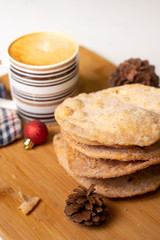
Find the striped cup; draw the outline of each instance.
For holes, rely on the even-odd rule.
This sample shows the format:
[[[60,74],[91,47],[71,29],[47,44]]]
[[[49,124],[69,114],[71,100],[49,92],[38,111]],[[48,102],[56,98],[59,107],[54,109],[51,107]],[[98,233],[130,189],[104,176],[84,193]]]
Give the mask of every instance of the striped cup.
[[[12,96],[17,106],[18,111],[20,115],[24,120],[29,121],[33,119],[39,119],[46,123],[51,123],[55,121],[54,114],[55,108],[66,98],[75,95],[77,90],[78,72],[79,58],[78,51],[79,51],[77,43],[70,37],[60,33],[44,32],[34,33],[23,36],[11,43],[8,49],[8,54],[10,66],[9,75],[11,91]]]

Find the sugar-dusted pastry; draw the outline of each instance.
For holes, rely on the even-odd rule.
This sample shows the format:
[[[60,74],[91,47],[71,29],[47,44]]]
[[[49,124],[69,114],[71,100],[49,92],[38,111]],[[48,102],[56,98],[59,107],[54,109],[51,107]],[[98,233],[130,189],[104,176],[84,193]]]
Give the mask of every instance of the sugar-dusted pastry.
[[[30,197],[32,196],[27,195],[20,191],[19,194],[20,197],[22,201],[21,206],[20,204],[19,208],[23,213],[24,214],[26,215],[33,210],[40,200],[40,198],[36,196],[34,197]]]
[[[103,158],[115,160],[124,161],[128,161],[143,160],[141,161],[151,160],[160,161],[160,141],[157,142],[149,146],[143,147],[136,146],[126,147],[122,147],[124,146],[119,147],[100,145],[92,145],[86,144],[79,142],[74,139],[73,138],[73,134],[72,136],[67,132],[66,132],[61,129],[64,138],[71,147],[86,155],[87,156],[95,158]]]
[[[64,146],[64,142],[61,136],[59,134],[54,137],[54,147],[59,163],[64,167],[68,174],[72,176],[75,180],[81,184],[86,187],[88,187],[92,184],[95,184],[96,192],[101,194],[107,197],[116,198],[129,197],[145,193],[156,190],[160,185],[160,164],[155,165],[148,167],[147,168],[128,175],[125,175],[120,177],[100,179],[95,177],[92,178],[84,177],[77,175],[70,169],[68,162],[68,156],[67,151],[66,151]]]
[[[55,112],[56,119],[60,126],[66,131],[90,141],[96,141],[102,145],[113,146],[117,145],[122,146],[126,146],[137,145],[142,147],[152,145],[160,139],[160,90],[155,88],[138,84],[133,84],[131,85],[126,85],[119,87],[111,88],[88,94],[81,94],[73,98],[69,98],[59,105]]]
[[[66,153],[68,165],[71,171],[76,175],[85,177],[106,178],[113,178],[125,175],[127,175],[156,164],[160,164],[160,159],[154,159],[156,160],[151,159],[147,161],[138,160],[134,161],[122,161],[99,158],[97,158],[89,157],[80,152],[75,149],[73,149],[63,138],[61,134],[59,142],[63,145],[63,149]]]

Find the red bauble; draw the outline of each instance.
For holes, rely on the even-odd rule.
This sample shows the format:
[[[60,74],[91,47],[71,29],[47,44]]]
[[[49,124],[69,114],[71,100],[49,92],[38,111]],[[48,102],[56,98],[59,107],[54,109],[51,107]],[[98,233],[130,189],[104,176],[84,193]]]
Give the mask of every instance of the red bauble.
[[[26,139],[30,139],[34,144],[39,144],[43,143],[46,139],[48,135],[48,130],[45,124],[39,120],[33,120],[29,122],[28,122],[25,127],[24,130],[24,135]]]

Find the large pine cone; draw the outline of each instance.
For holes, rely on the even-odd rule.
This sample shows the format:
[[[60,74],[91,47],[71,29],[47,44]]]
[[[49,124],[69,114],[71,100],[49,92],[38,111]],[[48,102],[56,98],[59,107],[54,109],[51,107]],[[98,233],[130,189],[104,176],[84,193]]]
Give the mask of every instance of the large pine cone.
[[[131,58],[131,59],[125,61],[119,65],[111,75],[109,82],[110,87],[123,85],[126,84],[140,83],[145,85],[158,87],[159,83],[159,78],[155,73],[155,68],[152,64],[151,66],[147,60],[142,61],[142,60],[138,58],[136,59]]]
[[[66,206],[64,212],[71,221],[83,224],[88,226],[95,225],[99,225],[105,220],[107,215],[108,215],[108,211],[107,207],[104,202],[102,196],[93,192],[95,191],[94,184],[92,184],[89,189],[86,188],[82,186],[79,186],[80,189],[75,189],[73,190],[75,193],[69,195],[67,200],[66,201]]]

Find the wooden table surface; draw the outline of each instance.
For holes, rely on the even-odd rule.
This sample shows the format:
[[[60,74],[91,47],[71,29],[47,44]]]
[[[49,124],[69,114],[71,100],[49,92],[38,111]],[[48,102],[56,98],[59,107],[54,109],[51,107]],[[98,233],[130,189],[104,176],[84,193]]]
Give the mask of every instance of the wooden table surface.
[[[119,199],[106,199],[109,207],[110,215],[107,223],[99,227],[87,227],[73,223],[66,218],[64,213],[65,201],[68,195],[78,184],[72,178],[67,175],[65,171],[58,163],[54,151],[52,142],[54,134],[60,130],[57,125],[49,126],[49,136],[46,143],[37,146],[33,149],[28,151],[23,148],[23,138],[7,146],[0,149],[0,236],[5,240],[76,240],[80,239],[87,240],[94,240],[98,239],[107,240],[141,240],[145,239],[150,240],[160,240],[160,189],[155,192],[131,198]],[[80,47],[80,81],[79,88],[81,92],[89,92],[99,90],[107,87],[107,79],[115,67],[114,65],[85,48]],[[18,208],[21,202],[18,193],[20,190],[27,194],[40,197],[41,201],[35,209],[28,215],[24,215]],[[0,80],[5,83],[9,91],[8,79],[5,75]]]

